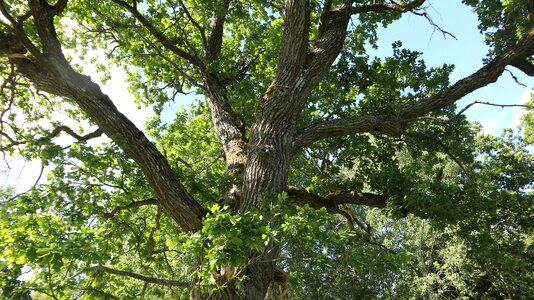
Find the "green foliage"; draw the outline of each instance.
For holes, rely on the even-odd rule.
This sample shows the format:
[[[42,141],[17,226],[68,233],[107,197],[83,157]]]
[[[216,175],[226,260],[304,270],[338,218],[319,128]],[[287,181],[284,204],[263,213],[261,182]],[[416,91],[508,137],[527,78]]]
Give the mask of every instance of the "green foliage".
[[[158,146],[162,149],[173,168],[192,194],[208,208],[215,203],[221,190],[228,189],[236,180],[226,175],[226,166],[223,159],[224,155],[222,148],[214,130],[207,107],[199,102],[198,106],[182,107],[177,111],[173,121],[169,125],[159,121],[157,117],[149,122],[148,128],[153,136],[158,139]]]
[[[502,52],[502,50],[508,46],[513,45],[524,32],[530,27],[527,7],[529,2],[525,0],[483,0],[463,0],[462,2],[472,7],[478,15],[480,23],[478,27],[485,36],[486,42],[491,48],[489,56],[492,57]]]
[[[14,300],[27,300],[32,299],[30,296],[30,291],[24,286],[24,282],[18,280],[18,278],[21,274],[21,266],[13,267],[9,268],[7,264],[3,262],[0,262],[0,295],[3,299]]]
[[[335,245],[340,246],[352,235],[345,230],[325,230],[329,228],[334,229],[337,223],[333,217],[327,213],[325,209],[315,210],[306,205],[302,207],[289,204],[286,194],[269,197],[262,208],[244,213],[235,213],[225,207],[216,204],[211,207],[210,214],[205,218],[202,230],[192,234],[186,234],[176,239],[169,241],[169,247],[194,256],[199,260],[200,266],[195,273],[202,278],[201,282],[209,288],[223,288],[225,283],[218,282],[213,276],[223,268],[228,267],[244,270],[246,266],[255,262],[247,255],[252,251],[261,252],[267,244],[274,242],[284,245],[298,245],[305,248],[315,249],[318,245],[322,245],[322,250],[308,258],[311,262],[318,263],[324,262],[330,254],[327,248]],[[247,280],[246,276],[237,277],[240,271],[237,271],[234,279],[240,281]]]

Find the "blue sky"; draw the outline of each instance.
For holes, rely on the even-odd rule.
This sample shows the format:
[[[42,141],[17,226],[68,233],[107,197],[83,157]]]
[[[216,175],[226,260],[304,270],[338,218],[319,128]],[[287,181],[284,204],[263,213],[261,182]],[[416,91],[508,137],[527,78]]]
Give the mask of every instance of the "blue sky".
[[[425,18],[412,14],[405,14],[402,19],[379,31],[379,51],[380,55],[391,55],[391,45],[394,41],[401,40],[405,48],[422,52],[422,56],[429,66],[439,66],[445,63],[455,64],[456,68],[451,77],[452,83],[471,74],[483,66],[483,59],[489,50],[485,44],[483,35],[477,29],[478,21],[476,15],[471,9],[457,1],[436,0],[427,2],[430,6],[427,11],[437,25],[456,36],[457,40],[451,37],[444,37],[440,32],[435,30]],[[534,85],[534,80],[513,67],[508,68],[526,87],[517,84],[508,72],[503,73],[497,82],[480,89],[466,96],[458,102],[459,110],[475,100],[492,102],[501,104],[522,104],[529,99],[530,88]],[[519,117],[524,110],[520,108],[500,108],[477,104],[469,109],[466,114],[469,119],[479,121],[485,128],[485,132],[497,135],[501,133],[502,128],[517,126]]]

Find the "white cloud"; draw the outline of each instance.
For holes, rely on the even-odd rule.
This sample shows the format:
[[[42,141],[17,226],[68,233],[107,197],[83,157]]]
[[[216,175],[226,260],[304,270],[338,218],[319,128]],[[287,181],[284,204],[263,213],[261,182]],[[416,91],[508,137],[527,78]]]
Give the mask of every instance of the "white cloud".
[[[491,134],[496,135],[500,134],[498,132],[501,127],[502,129],[502,127],[496,119],[490,118],[484,118],[476,121],[479,122],[482,127],[484,134]]]

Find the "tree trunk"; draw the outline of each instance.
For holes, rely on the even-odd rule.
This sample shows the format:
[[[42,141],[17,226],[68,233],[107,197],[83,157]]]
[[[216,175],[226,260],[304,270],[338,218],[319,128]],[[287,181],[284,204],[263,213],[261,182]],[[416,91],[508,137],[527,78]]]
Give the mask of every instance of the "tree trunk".
[[[292,92],[277,87],[273,85],[262,98],[256,110],[256,118],[247,149],[247,155],[246,164],[243,176],[242,196],[238,206],[238,212],[245,212],[259,207],[263,201],[270,201],[269,195],[273,196],[284,192],[287,186],[289,163],[291,154],[293,150],[293,136],[295,120],[297,115],[291,106],[294,102],[291,96]],[[274,243],[269,243],[261,253],[253,252],[248,255],[251,262],[239,276],[245,276],[245,280],[239,290],[235,286],[235,281],[231,280],[236,275],[236,270],[229,271],[225,270],[215,275],[221,283],[226,283],[227,287],[213,294],[204,294],[197,290],[192,292],[191,299],[279,299],[278,295],[283,293],[286,279],[283,272],[277,270],[276,264],[279,254],[279,247]]]
[[[255,300],[286,299],[280,296],[287,290],[287,277],[284,272],[276,268],[276,260],[279,254],[279,247],[272,243],[264,248],[263,253],[255,253],[251,254],[251,258],[254,262],[246,267],[243,274],[238,275],[246,278],[239,289],[236,285],[236,273],[240,271],[233,268],[223,267],[221,271],[213,276],[218,284],[225,287],[211,293],[207,293],[196,287],[192,289],[190,300],[203,300],[207,299],[214,300],[237,300],[241,299],[246,300]]]

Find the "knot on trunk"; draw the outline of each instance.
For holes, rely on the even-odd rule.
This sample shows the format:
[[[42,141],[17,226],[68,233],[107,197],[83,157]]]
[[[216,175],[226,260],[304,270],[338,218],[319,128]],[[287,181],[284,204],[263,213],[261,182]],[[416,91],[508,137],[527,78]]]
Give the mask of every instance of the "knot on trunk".
[[[229,206],[232,211],[236,211],[239,206],[240,201],[242,193],[236,185],[233,185],[229,190],[221,195],[218,200],[221,206]]]

